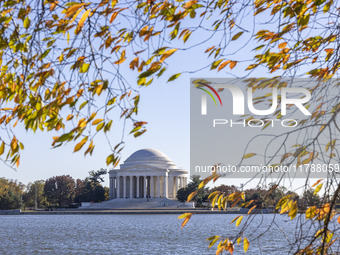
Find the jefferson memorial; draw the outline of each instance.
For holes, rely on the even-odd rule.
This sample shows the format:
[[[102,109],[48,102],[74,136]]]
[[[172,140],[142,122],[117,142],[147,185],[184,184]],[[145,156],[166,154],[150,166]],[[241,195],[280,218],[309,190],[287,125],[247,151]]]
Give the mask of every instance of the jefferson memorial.
[[[120,198],[132,199],[149,198],[164,198],[175,199],[178,189],[186,186],[188,179],[188,171],[177,167],[172,161],[172,160],[163,153],[154,149],[142,149],[135,152],[122,163],[119,169],[114,169],[109,171],[110,196],[110,200]]]

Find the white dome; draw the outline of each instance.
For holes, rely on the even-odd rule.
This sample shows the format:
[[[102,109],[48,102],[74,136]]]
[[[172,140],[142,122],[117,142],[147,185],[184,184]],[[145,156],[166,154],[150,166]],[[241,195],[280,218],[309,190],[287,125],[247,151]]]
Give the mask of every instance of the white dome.
[[[150,148],[145,148],[147,149],[142,149],[135,152],[127,158],[121,166],[121,170],[123,168],[129,168],[136,165],[147,165],[165,168],[170,169],[177,169],[177,166],[173,163],[171,159],[162,152],[158,150]]]

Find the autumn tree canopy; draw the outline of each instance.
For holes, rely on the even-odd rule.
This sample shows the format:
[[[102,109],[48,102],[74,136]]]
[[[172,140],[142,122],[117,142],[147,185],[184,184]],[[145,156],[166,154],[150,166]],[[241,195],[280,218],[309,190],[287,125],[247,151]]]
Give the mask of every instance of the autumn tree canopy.
[[[339,154],[336,147],[339,128],[337,121],[340,103],[337,83],[328,79],[337,77],[339,66],[339,7],[336,1],[328,0],[283,0],[175,1],[72,1],[55,0],[21,1],[8,0],[1,2],[0,27],[0,69],[0,157],[7,165],[18,166],[20,162],[20,152],[25,148],[16,136],[16,127],[34,131],[57,131],[59,135],[50,139],[54,148],[66,143],[74,143],[74,152],[81,151],[86,155],[94,151],[96,134],[110,132],[116,120],[122,119],[125,128],[136,137],[146,132],[146,122],[137,119],[139,94],[134,85],[128,83],[124,77],[124,68],[128,68],[139,77],[135,80],[138,86],[147,86],[161,76],[167,76],[169,82],[175,80],[184,72],[200,72],[196,69],[173,73],[168,72],[168,62],[172,56],[197,48],[207,57],[201,68],[212,69],[211,73],[224,72],[226,76],[232,76],[235,68],[242,68],[245,77],[250,77],[255,69],[271,76],[309,77],[317,81],[317,85],[309,88],[316,104],[311,116],[299,123],[300,128],[313,135],[283,155],[283,162],[310,162],[318,157],[327,162],[334,160],[339,162]],[[325,226],[302,252],[318,252],[322,255],[330,246],[331,240],[328,228],[340,187],[335,177],[331,177],[317,185],[325,185],[327,201],[309,217],[323,221]],[[108,141],[111,149],[106,161],[108,165],[118,165],[119,154],[123,147],[124,132],[120,132],[115,141]],[[284,206],[294,217],[298,213],[294,201],[286,197],[279,206]],[[219,253],[223,250],[232,251],[233,243],[227,241],[218,246]],[[270,87],[272,83],[263,82],[252,86],[254,90]],[[321,136],[327,136],[327,144],[319,144]],[[318,237],[322,242],[321,246],[314,245]],[[241,192],[232,199],[243,199]],[[216,177],[204,181],[200,188]],[[249,246],[248,239],[244,239],[245,247]],[[240,57],[242,51],[249,52]],[[271,98],[263,98],[264,103]],[[219,197],[221,203],[225,197]]]

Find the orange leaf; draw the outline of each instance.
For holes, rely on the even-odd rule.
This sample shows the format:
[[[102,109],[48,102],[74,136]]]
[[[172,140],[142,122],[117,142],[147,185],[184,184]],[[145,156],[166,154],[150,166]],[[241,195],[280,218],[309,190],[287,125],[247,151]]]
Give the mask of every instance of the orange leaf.
[[[231,61],[229,66],[230,68],[231,69],[232,69],[236,66],[237,62],[238,61]]]
[[[225,62],[221,63],[218,69],[218,71],[219,71],[225,67],[227,65],[233,61],[229,60],[226,60],[228,61],[223,61]]]
[[[340,214],[337,220],[337,221],[340,225]]]
[[[248,212],[247,214],[250,214],[256,207],[256,205],[254,205]]]
[[[323,179],[319,179],[317,182],[312,185],[312,187],[314,187],[320,183]]]
[[[284,49],[286,47],[287,43],[288,42],[283,42],[279,44],[278,48],[280,49]]]
[[[114,12],[111,17],[110,19],[110,23],[112,23],[114,21],[118,14],[118,12]]]
[[[193,191],[195,192],[190,193],[187,199],[187,202],[190,202],[195,195],[196,195],[198,191]]]

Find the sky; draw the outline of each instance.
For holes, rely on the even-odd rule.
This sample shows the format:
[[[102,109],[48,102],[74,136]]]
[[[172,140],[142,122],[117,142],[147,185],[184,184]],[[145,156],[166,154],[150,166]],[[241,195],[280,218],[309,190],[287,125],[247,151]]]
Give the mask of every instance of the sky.
[[[227,68],[221,72],[211,71],[209,67],[200,70],[201,66],[207,66],[211,61],[204,52],[208,45],[213,45],[218,38],[212,38],[209,44],[205,44],[189,51],[179,51],[171,57],[167,63],[169,67],[163,78],[157,79],[149,86],[139,88],[135,85],[134,88],[138,89],[141,96],[138,115],[139,119],[148,122],[146,133],[135,139],[131,134],[125,141],[125,147],[122,153],[121,163],[135,151],[144,148],[154,148],[160,150],[170,157],[176,165],[185,169],[190,169],[190,85],[190,78],[211,77],[209,78],[244,77],[245,64],[240,63],[231,71]],[[96,143],[96,148],[92,156],[83,157],[83,153],[73,153],[73,144],[68,145],[53,149],[51,145],[53,133],[27,132],[20,127],[15,129],[18,138],[24,143],[25,149],[22,154],[19,168],[15,171],[0,162],[0,177],[15,179],[25,184],[36,180],[45,179],[54,176],[68,174],[74,178],[85,178],[90,170],[97,170],[101,168],[110,169],[106,166],[105,159],[110,152],[104,137],[99,137]],[[138,73],[129,71],[127,60],[122,66],[122,73],[129,83],[136,84]],[[251,49],[256,45],[252,43],[238,51],[237,60],[248,59],[255,53]],[[241,44],[247,42],[246,35],[228,46],[228,51],[235,52]],[[199,70],[193,73],[184,73],[174,82],[167,83],[166,81],[172,74],[182,72],[187,70]],[[239,184],[244,182],[244,179],[220,180],[215,184]],[[262,77],[267,75],[264,69],[259,68],[251,75],[255,77]],[[205,36],[204,32],[194,35],[189,41],[193,42]],[[117,139],[121,134],[112,132],[108,135],[108,139]],[[172,47],[183,47],[182,43],[173,43]],[[108,186],[108,176],[106,176],[104,185]]]

